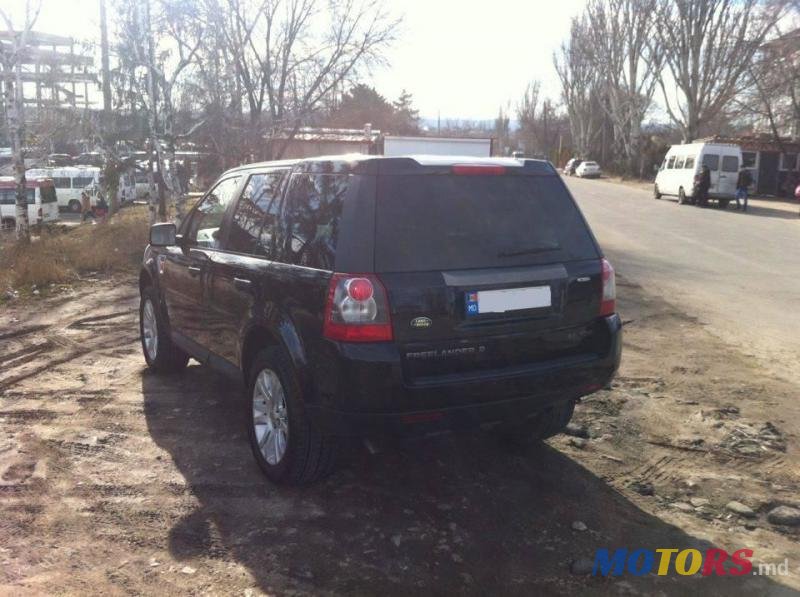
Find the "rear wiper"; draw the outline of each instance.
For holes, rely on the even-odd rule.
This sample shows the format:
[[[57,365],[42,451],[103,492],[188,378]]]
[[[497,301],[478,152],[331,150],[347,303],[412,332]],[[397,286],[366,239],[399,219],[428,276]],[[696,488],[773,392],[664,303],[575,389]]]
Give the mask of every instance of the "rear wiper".
[[[558,250],[561,248],[558,246],[556,247],[538,247],[523,249],[516,251],[503,251],[497,254],[498,257],[512,257],[524,255],[535,254],[549,252]]]

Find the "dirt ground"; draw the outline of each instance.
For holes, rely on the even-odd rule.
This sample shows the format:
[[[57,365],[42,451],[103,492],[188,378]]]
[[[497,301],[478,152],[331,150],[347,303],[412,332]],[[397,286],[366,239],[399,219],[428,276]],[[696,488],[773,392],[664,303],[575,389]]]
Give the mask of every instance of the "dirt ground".
[[[0,314],[0,594],[386,594],[635,594],[795,594],[800,587],[800,527],[772,525],[765,515],[774,505],[800,502],[800,459],[797,434],[800,410],[797,384],[768,376],[753,359],[721,343],[696,319],[620,280],[620,310],[626,323],[623,367],[612,387],[581,402],[573,422],[584,427],[589,440],[564,435],[531,449],[511,448],[489,433],[439,437],[394,444],[375,456],[355,446],[335,474],[319,485],[301,489],[276,488],[263,479],[251,457],[243,425],[245,407],[238,388],[198,364],[176,377],[158,377],[146,372],[138,343],[137,290],[132,280],[98,280],[74,291],[29,303],[6,303]],[[753,549],[755,564],[789,562],[790,576],[700,577],[626,575],[607,579],[578,573],[574,561],[594,557],[596,548],[710,548]],[[753,509],[752,518],[741,517],[725,507],[733,499]]]

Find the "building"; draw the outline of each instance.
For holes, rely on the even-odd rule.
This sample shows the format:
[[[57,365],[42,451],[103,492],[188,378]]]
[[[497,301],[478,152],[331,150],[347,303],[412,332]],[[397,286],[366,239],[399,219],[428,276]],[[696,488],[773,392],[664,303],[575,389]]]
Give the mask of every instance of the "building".
[[[743,161],[743,166],[750,171],[758,194],[778,196],[793,196],[795,187],[800,181],[800,172],[798,172],[798,154],[800,154],[800,143],[789,138],[781,138],[777,140],[771,135],[749,135],[737,137],[714,136],[696,140],[695,142],[726,143],[739,145],[742,151]]]
[[[369,154],[375,154],[378,150],[378,144],[381,134],[379,130],[373,130],[367,124],[364,129],[350,129],[316,128],[307,127],[299,129],[296,134],[288,143],[285,150],[282,154],[282,159],[305,158],[326,155],[338,155],[354,153]],[[279,143],[287,137],[278,136],[275,140]]]

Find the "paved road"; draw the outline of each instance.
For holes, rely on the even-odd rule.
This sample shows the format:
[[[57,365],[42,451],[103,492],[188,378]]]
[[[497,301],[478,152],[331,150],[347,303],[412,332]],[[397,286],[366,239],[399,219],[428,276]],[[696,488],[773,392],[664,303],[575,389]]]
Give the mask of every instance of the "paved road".
[[[797,207],[778,202],[754,201],[747,215],[733,210],[703,209],[680,205],[670,200],[654,200],[650,192],[614,183],[570,178],[567,182],[605,251],[621,275],[652,293],[659,294],[709,325],[710,330],[724,339],[743,348],[745,353],[758,355],[776,371],[790,375],[800,372],[800,220]]]

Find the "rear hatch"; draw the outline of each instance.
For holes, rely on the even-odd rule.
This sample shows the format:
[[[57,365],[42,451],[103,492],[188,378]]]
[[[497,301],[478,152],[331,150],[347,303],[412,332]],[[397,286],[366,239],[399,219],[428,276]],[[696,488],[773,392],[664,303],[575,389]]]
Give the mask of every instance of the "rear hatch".
[[[409,385],[427,385],[513,374],[550,361],[589,359],[600,349],[598,316],[602,286],[600,256],[594,240],[568,191],[548,163],[527,162],[528,166],[510,166],[481,169],[477,167],[430,167],[384,168],[378,178],[375,223],[375,269],[388,291],[394,337],[401,350],[404,382]]]

